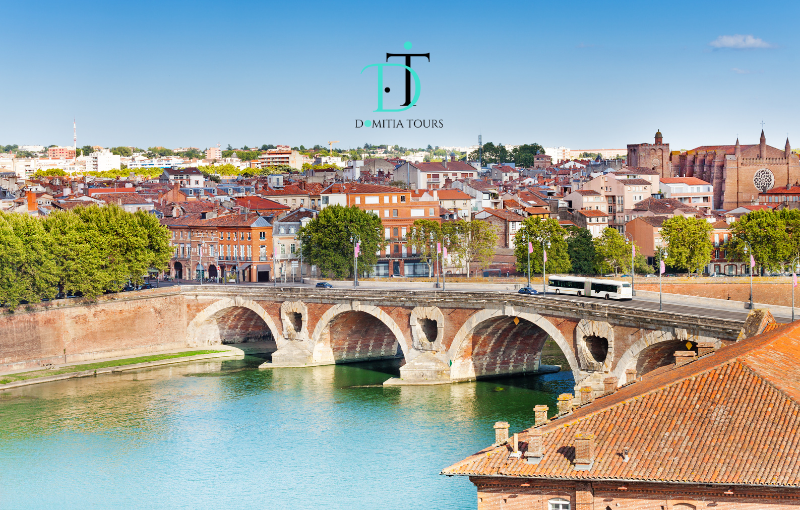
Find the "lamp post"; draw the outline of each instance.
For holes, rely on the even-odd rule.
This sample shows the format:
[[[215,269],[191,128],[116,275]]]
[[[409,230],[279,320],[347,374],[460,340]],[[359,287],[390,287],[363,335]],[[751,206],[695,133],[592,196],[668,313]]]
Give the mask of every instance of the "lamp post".
[[[543,252],[543,295],[546,295],[546,266],[547,258],[546,249],[550,249],[551,244],[548,238],[542,238],[541,240]]]
[[[634,285],[635,267],[634,263],[635,255],[635,247],[634,242],[633,235],[629,233],[626,233],[625,236],[627,239],[630,235],[631,247],[631,286],[632,296],[636,296]]]
[[[754,262],[754,258],[752,253],[752,249],[748,243],[745,240],[741,241],[745,244],[744,253],[746,255],[750,254],[750,288],[749,305],[749,309],[752,310],[753,308],[753,273],[755,265]]]
[[[527,252],[527,288],[531,288],[530,275],[530,254],[532,250],[531,247],[527,232],[522,232],[524,237],[524,241],[526,245],[525,247]]]
[[[662,290],[662,276],[665,270],[665,266],[664,259],[667,258],[668,254],[666,250],[661,252],[659,268],[659,311],[663,311]]]
[[[278,264],[277,257],[277,241],[273,241],[273,266],[274,264],[273,271],[273,286],[276,287],[277,285],[277,268]]]
[[[797,277],[796,275],[798,267],[798,263],[800,260],[800,254],[794,258],[791,265],[792,269],[792,280],[791,284],[792,286],[791,290],[792,298],[791,302],[792,312],[792,322],[796,321],[795,320],[795,301],[794,290],[796,285]]]
[[[446,248],[443,244],[442,247],[442,261],[441,265],[442,271],[442,291],[446,290],[446,273],[444,267],[444,262],[446,252]]]
[[[353,286],[354,288],[358,286],[358,274],[357,259],[358,255],[357,250],[357,244],[359,240],[358,235],[351,235],[350,240],[353,245],[354,270],[354,279]]]
[[[439,288],[439,283],[438,260],[438,247],[437,247],[435,260],[434,267],[434,271],[436,274],[436,281],[435,288]],[[435,240],[435,233],[431,231],[431,251],[433,251]]]

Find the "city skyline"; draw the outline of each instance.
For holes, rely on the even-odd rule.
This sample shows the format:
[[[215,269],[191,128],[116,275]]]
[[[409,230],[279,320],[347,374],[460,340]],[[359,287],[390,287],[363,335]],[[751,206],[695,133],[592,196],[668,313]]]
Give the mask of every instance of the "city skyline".
[[[793,58],[792,20],[799,7],[785,2],[768,2],[755,11],[745,2],[676,3],[666,13],[662,6],[618,2],[615,10],[583,2],[570,5],[528,5],[512,1],[488,10],[474,3],[460,5],[457,12],[448,5],[408,4],[406,12],[377,16],[363,3],[348,3],[333,11],[316,2],[295,6],[235,2],[231,16],[215,14],[215,3],[201,2],[190,13],[177,4],[144,4],[135,12],[97,7],[92,1],[65,6],[47,1],[34,21],[28,5],[11,5],[9,19],[22,19],[0,37],[22,62],[36,62],[48,54],[48,73],[36,78],[8,80],[0,87],[7,102],[0,134],[0,143],[72,145],[72,118],[78,122],[78,145],[193,146],[284,144],[312,146],[340,139],[339,148],[352,148],[369,143],[411,147],[475,145],[481,133],[485,142],[590,148],[619,148],[650,140],[658,128],[674,149],[688,149],[705,144],[757,143],[763,121],[769,144],[780,147],[788,135],[791,142],[797,107],[788,102],[796,73]],[[384,61],[386,52],[404,53],[405,43],[413,43],[413,52],[431,53],[431,61],[414,60],[422,84],[419,102],[410,112],[376,113],[376,73],[363,67]],[[409,119],[442,119],[444,128],[354,128],[356,119]],[[401,97],[402,81],[387,71],[387,108],[396,108]],[[693,30],[694,20],[710,20],[706,31]],[[95,26],[93,31],[64,31],[63,26]],[[274,29],[261,30],[269,19]],[[37,38],[25,36],[38,27]]]

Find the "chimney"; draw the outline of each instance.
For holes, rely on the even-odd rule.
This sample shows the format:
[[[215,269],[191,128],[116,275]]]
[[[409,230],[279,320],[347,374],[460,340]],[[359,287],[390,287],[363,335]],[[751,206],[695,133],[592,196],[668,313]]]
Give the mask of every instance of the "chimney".
[[[571,402],[574,395],[567,393],[565,393],[558,396],[558,408],[559,414],[565,414],[571,410]]]
[[[629,384],[635,382],[637,377],[637,373],[636,369],[628,369],[625,371],[626,377],[626,384]]]
[[[689,363],[695,360],[696,353],[693,351],[675,351],[674,355],[676,362],[676,366],[681,366]]]
[[[27,208],[28,212],[37,211],[38,209],[36,199],[36,194],[31,191],[27,191],[26,195],[27,203]]]
[[[588,386],[584,386],[580,388],[580,400],[581,404],[587,404],[592,401],[592,388]]]
[[[535,421],[535,426],[538,427],[548,422],[548,413],[549,407],[546,405],[537,405],[534,407]]]
[[[701,342],[697,344],[698,352],[698,357],[701,357],[707,354],[709,354],[715,351],[715,347],[714,343],[710,342]]]
[[[595,436],[593,434],[578,432],[575,437],[575,470],[579,471],[583,471],[591,469],[595,460],[594,457]]]
[[[519,440],[518,433],[514,433],[513,435],[512,444],[513,453],[518,455],[519,457]]]
[[[541,430],[533,429],[528,437],[528,445],[525,454],[526,463],[531,464],[539,464],[543,457],[543,435]]]
[[[504,444],[508,442],[508,436],[510,425],[506,422],[495,422],[494,426],[496,438],[495,442],[495,446]]]
[[[618,383],[618,377],[608,377],[604,379],[604,391],[606,394],[613,393],[616,391]]]

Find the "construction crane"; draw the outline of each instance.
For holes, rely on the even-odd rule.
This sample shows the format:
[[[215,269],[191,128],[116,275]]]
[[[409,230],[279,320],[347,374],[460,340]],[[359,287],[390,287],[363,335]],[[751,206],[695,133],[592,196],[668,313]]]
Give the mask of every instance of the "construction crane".
[[[329,148],[330,146],[329,155],[333,156],[332,155],[332,144],[335,143],[341,143],[338,141],[329,141]]]

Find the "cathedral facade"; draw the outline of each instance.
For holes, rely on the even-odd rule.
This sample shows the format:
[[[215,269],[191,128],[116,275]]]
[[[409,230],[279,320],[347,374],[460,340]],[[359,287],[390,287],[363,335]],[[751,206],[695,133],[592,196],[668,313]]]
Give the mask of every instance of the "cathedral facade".
[[[696,177],[712,184],[714,191],[713,205],[714,209],[730,210],[742,205],[748,205],[758,199],[758,195],[776,186],[787,186],[800,180],[800,161],[797,155],[792,153],[788,138],[783,150],[768,146],[762,129],[760,143],[756,145],[740,145],[739,140],[733,145],[702,146],[691,150],[672,154],[670,163],[672,174],[677,177]]]

